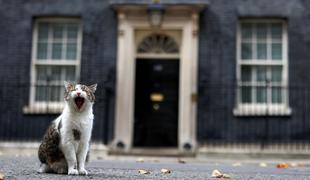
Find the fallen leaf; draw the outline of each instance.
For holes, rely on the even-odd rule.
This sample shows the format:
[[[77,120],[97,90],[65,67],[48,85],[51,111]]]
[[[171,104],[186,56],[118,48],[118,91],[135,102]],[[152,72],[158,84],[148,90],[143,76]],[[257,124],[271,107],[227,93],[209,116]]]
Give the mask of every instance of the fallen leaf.
[[[139,158],[135,161],[138,162],[142,162],[140,163],[144,162],[144,159],[143,158]]]
[[[213,170],[211,177],[218,178],[223,178],[230,179],[230,175],[226,174],[222,174],[219,170]]]
[[[290,163],[289,166],[292,167],[297,167],[298,165],[299,164],[292,162],[294,163]]]
[[[170,174],[171,172],[171,170],[167,169],[163,169],[165,168],[161,169],[161,172],[164,174]]]
[[[279,163],[279,165],[278,163],[276,167],[279,168],[284,169],[289,167],[290,166],[286,163]]]
[[[297,163],[297,166],[300,167],[304,167],[304,164],[302,163]]]
[[[211,177],[222,178],[223,176],[223,174],[218,170],[213,170]]]
[[[150,171],[145,170],[141,169],[137,172],[140,174],[150,174]]]
[[[303,163],[299,163],[293,162],[289,164],[289,167],[304,167],[304,164]]]
[[[238,162],[233,164],[231,165],[235,167],[241,166],[241,163]]]
[[[262,167],[267,167],[267,164],[265,163],[260,163],[259,166]]]
[[[222,177],[228,179],[230,179],[230,175],[226,174],[223,174]]]
[[[178,159],[178,163],[185,164],[186,162],[184,160],[180,159]]]
[[[1,172],[0,175],[0,180],[4,180],[4,176]]]

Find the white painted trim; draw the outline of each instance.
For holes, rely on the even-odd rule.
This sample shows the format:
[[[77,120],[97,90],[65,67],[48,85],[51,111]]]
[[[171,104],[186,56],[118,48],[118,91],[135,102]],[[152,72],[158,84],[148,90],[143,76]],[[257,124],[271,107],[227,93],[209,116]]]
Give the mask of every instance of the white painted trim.
[[[286,105],[278,104],[266,105],[268,104],[241,104],[243,105],[239,105],[235,110],[234,108],[233,114],[236,116],[267,116],[265,115],[272,116],[290,116],[292,112],[292,110],[288,107]]]
[[[249,105],[241,103],[241,94],[239,88],[237,88],[236,105],[234,111],[234,115],[264,115],[268,112],[269,115],[291,115],[291,110],[289,107],[289,89],[287,88],[289,83],[288,80],[288,46],[287,23],[285,20],[277,19],[243,19],[238,22],[237,29],[237,39],[236,43],[237,51],[236,56],[237,62],[236,71],[237,81],[237,85],[245,84],[241,82],[241,68],[243,65],[256,66],[268,66],[267,73],[271,73],[270,67],[275,66],[282,66],[282,81],[280,86],[286,88],[284,93],[282,95],[283,103],[280,105],[284,107],[279,108],[277,104],[271,104],[271,94],[266,95],[268,99],[267,104],[261,109],[261,104],[257,103],[253,103]],[[282,60],[274,60],[270,59],[262,60],[255,59],[247,60],[241,60],[241,23],[259,23],[257,22],[266,23],[282,23]],[[271,41],[270,32],[267,32],[267,58],[271,58],[271,46],[270,48]],[[256,57],[256,48],[252,47],[252,56]],[[256,93],[252,93],[252,102],[256,97]],[[252,43],[256,43],[256,38],[252,39]],[[270,31],[270,26],[268,26],[268,31]],[[267,93],[271,92],[270,88]],[[254,84],[259,86],[259,83]],[[251,75],[255,75],[255,73]],[[261,110],[264,109],[264,111]]]
[[[198,34],[199,28],[199,14],[194,12],[191,16],[192,29],[191,33],[192,37],[191,46],[191,59],[193,60],[191,64],[191,103],[190,101],[191,107],[190,118],[188,121],[190,128],[191,131],[189,136],[187,136],[193,139],[188,139],[188,141],[192,143],[194,148],[197,149],[198,145],[197,144],[197,136],[196,138],[197,130],[197,111],[198,91],[198,53],[199,45],[198,47],[199,42],[199,38]]]
[[[263,66],[279,66],[279,65],[283,66],[283,62],[274,60],[268,59],[265,61],[253,59],[254,60],[247,61],[243,60],[243,62],[240,62],[240,65],[248,65]]]
[[[27,106],[23,107],[23,113],[26,114],[59,114],[63,111],[64,105],[64,103],[58,102],[37,102],[32,105]]]
[[[76,79],[79,81],[80,67],[81,60],[82,32],[82,23],[80,19],[78,18],[58,18],[54,17],[56,18],[39,18],[35,20],[33,29],[32,46],[32,51],[31,66],[30,75],[31,79],[30,90],[29,102],[28,106],[27,106],[23,108],[25,114],[26,113],[37,112],[43,108],[38,108],[40,104],[41,103],[37,104],[35,100],[35,96],[36,72],[36,65],[43,65],[52,66],[56,65],[61,66],[75,66]],[[77,55],[76,60],[52,60],[50,59],[38,61],[36,58],[37,54],[38,32],[38,24],[41,22],[46,22],[55,23],[59,22],[68,23],[78,23],[79,25],[78,37],[77,42]],[[48,40],[49,42],[51,39],[50,35],[51,31],[49,31],[49,35]],[[50,51],[49,49],[47,53],[51,53],[51,49]],[[50,48],[52,47],[47,47]],[[52,56],[47,56],[50,57]]]
[[[117,74],[116,97],[116,106],[115,133],[115,138],[114,142],[116,147],[118,142],[124,143],[125,147],[125,151],[129,151],[132,145],[133,127],[133,113],[134,103],[133,105],[134,97],[134,86],[133,79],[134,81],[135,57],[135,53],[136,49],[134,45],[134,34],[132,25],[128,21],[123,13],[118,13],[118,39]]]
[[[125,10],[120,10],[118,13],[118,42],[117,61],[116,110],[115,131],[114,139],[112,143],[112,150],[119,151],[117,144],[121,141],[125,146],[121,151],[129,153],[132,148],[133,138],[134,108],[134,99],[135,69],[135,62],[137,57],[142,57],[136,54],[135,32],[139,30],[144,30],[151,31],[152,29],[148,23],[147,14],[143,15],[140,14],[136,15],[128,13],[128,15]],[[198,12],[192,9],[191,13],[180,16],[171,13],[171,16],[165,16],[164,21],[159,31],[163,33],[176,30],[181,32],[180,49],[179,60],[180,58],[180,79],[179,96],[178,145],[179,152],[184,152],[183,144],[188,143],[192,146],[191,153],[196,150],[196,109],[197,103],[194,96],[197,96],[197,85],[198,43]],[[165,58],[170,56],[160,55],[155,58]],[[156,57],[153,55],[147,55],[150,57]]]
[[[66,60],[46,60],[42,61],[38,61],[34,63],[37,65],[41,65],[54,66],[78,66],[79,64],[79,62]]]

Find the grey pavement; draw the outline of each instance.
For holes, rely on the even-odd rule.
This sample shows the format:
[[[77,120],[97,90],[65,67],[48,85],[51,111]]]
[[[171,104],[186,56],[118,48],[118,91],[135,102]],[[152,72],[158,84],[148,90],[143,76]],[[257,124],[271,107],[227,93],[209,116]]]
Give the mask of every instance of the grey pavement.
[[[295,180],[303,180],[310,179],[310,168],[307,164],[302,166],[292,167],[285,169],[279,169],[275,167],[277,162],[271,163],[272,162],[267,163],[267,167],[261,167],[258,162],[241,162],[237,164],[232,161],[189,161],[184,164],[179,163],[177,158],[157,158],[144,159],[144,162],[136,162],[136,158],[116,158],[93,160],[86,166],[89,172],[89,176],[74,176],[50,174],[41,174],[37,172],[40,164],[38,160],[35,156],[30,156],[26,157],[20,156],[0,156],[0,173],[5,174],[5,179],[24,179],[28,180],[39,179],[49,180],[60,179],[127,179],[131,180],[144,179],[205,179],[218,179],[211,177],[212,171],[216,169],[231,176],[231,179],[265,179],[280,180],[284,179]],[[163,174],[159,171],[163,168],[166,168],[172,170],[172,174]],[[140,169],[150,170],[151,174],[143,175],[138,173],[139,168]]]

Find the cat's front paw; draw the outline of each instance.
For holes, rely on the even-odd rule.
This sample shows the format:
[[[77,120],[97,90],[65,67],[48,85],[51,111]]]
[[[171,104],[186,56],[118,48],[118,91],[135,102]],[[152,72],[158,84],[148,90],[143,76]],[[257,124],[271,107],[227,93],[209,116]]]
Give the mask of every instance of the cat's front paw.
[[[40,173],[45,173],[49,172],[50,169],[49,168],[46,164],[43,164],[39,167],[41,168],[37,171]]]
[[[88,174],[87,170],[84,169],[80,169],[79,172],[80,175],[87,175]]]
[[[68,175],[78,175],[79,174],[78,170],[74,169],[70,169],[68,172]]]

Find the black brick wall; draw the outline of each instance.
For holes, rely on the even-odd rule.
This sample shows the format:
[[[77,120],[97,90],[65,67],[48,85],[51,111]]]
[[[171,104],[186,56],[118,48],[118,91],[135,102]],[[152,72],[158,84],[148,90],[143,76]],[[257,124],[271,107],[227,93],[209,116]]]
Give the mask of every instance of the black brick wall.
[[[210,0],[206,9],[202,12],[200,22],[199,68],[199,92],[198,115],[198,139],[201,144],[207,143],[210,139],[219,141],[223,140],[228,142],[239,141],[256,142],[269,140],[270,141],[306,140],[310,138],[309,133],[310,124],[307,121],[310,96],[307,93],[310,82],[307,72],[310,67],[309,58],[310,38],[306,36],[310,30],[309,22],[310,18],[310,2],[306,1],[292,0],[294,1],[278,0],[273,1],[265,0],[235,0],[231,1],[221,0]],[[292,115],[285,117],[234,117],[233,112],[235,101],[236,69],[236,30],[238,22],[240,18],[274,18],[285,19],[288,24],[288,39],[289,83],[289,99],[292,110]]]
[[[23,106],[27,106],[29,99],[30,71],[31,61],[32,29],[35,18],[40,17],[79,17],[83,25],[83,38],[81,68],[81,82],[87,84],[98,83],[97,101],[94,107],[95,118],[94,125],[93,138],[97,140],[106,142],[110,139],[113,132],[113,122],[114,116],[113,112],[114,104],[115,69],[116,57],[116,20],[114,11],[111,8],[108,1],[96,0],[21,0],[4,1],[0,0],[0,58],[1,66],[0,72],[1,82],[4,86],[0,92],[0,98],[2,102],[0,108],[0,118],[1,126],[0,135],[1,139],[8,140],[16,139],[25,140],[40,139],[50,121],[57,116],[45,115],[24,115],[22,111]]]
[[[289,82],[291,86],[310,85],[310,76],[308,72],[310,68],[310,35],[310,3],[306,0],[229,0],[213,0],[197,1],[193,3],[208,3],[207,7],[201,14],[199,40],[199,85],[198,114],[198,139],[200,143],[206,143],[210,139],[233,140],[239,139],[243,140],[255,140],[266,136],[266,126],[270,139],[281,139],[285,133],[290,132],[290,136],[284,136],[289,139],[302,136],[307,138],[310,125],[301,120],[309,116],[307,103],[310,99],[305,99],[305,91],[296,91],[290,97],[290,105],[293,111],[292,115],[287,117],[240,118],[233,116],[232,112],[235,104],[234,88],[230,86],[236,84],[236,27],[239,18],[251,17],[258,18],[277,18],[286,19],[288,23],[289,51]],[[29,94],[31,51],[33,22],[36,17],[52,16],[67,17],[80,17],[83,24],[83,35],[81,71],[81,82],[86,83],[98,83],[97,101],[94,107],[95,119],[93,138],[106,143],[112,139],[113,130],[115,99],[116,41],[117,20],[109,1],[105,0],[0,0],[0,83],[4,85],[0,90],[1,103],[0,110],[0,118],[1,128],[5,127],[5,131],[0,131],[0,137],[6,140],[19,139],[26,140],[39,139],[53,117],[41,115],[24,115],[21,108],[28,104]],[[140,3],[136,1],[117,0],[114,4],[125,3]],[[168,4],[177,4],[178,0],[169,0]],[[268,126],[265,125],[268,119]],[[231,88],[223,88],[227,86]]]

